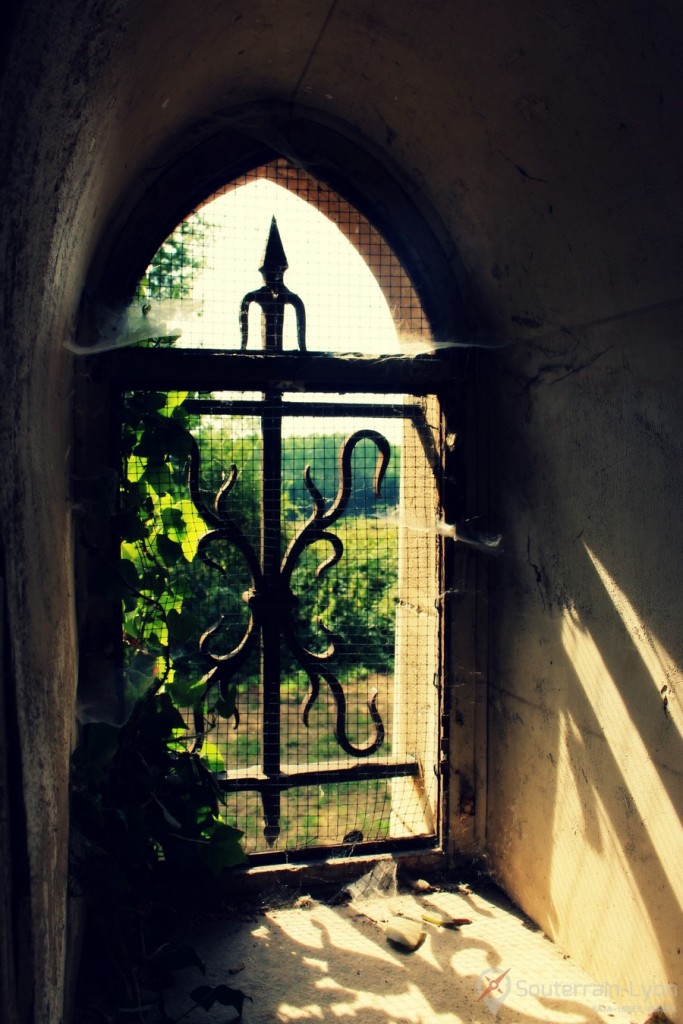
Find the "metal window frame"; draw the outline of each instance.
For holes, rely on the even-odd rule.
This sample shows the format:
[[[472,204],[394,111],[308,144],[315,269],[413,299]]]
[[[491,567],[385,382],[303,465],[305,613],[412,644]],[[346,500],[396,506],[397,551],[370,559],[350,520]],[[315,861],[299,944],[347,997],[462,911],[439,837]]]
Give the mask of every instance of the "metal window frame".
[[[101,372],[111,392],[121,394],[128,390],[189,390],[206,393],[274,390],[351,395],[394,394],[419,397],[435,396],[441,403],[453,392],[456,365],[451,352],[438,352],[411,357],[299,352],[256,352],[213,350],[129,348],[102,356]],[[377,759],[296,767],[279,764],[276,777],[263,770],[244,769],[217,776],[225,792],[259,791],[265,807],[270,799],[277,803],[281,792],[316,782],[349,782],[372,778],[418,777],[421,768],[413,758],[385,756],[381,763]],[[358,852],[364,855],[436,849],[443,845],[445,788],[441,777],[440,805],[435,834],[364,842]],[[353,845],[328,843],[296,850],[250,853],[250,864],[271,865],[319,860],[338,855],[349,856],[355,852]],[[370,414],[374,418],[386,418],[398,415],[391,407],[361,403],[328,403],[321,401],[314,403],[285,402],[286,413],[310,414],[314,410],[346,415]],[[399,414],[416,426],[428,459],[441,461],[424,420],[423,406],[408,401]],[[235,411],[253,413],[262,408],[263,400],[202,398],[190,403],[213,415],[229,405]],[[442,752],[447,746],[446,690],[440,679],[435,681],[439,689],[440,712],[436,723]],[[443,661],[443,636],[439,637],[439,647]],[[443,774],[443,764],[433,768]]]

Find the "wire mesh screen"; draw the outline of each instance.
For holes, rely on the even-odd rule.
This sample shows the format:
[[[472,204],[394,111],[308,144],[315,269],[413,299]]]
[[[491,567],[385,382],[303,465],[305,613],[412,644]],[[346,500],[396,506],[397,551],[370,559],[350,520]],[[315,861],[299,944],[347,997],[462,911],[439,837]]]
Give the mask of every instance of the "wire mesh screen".
[[[221,189],[193,214],[163,243],[139,283],[138,300],[158,334],[167,330],[179,347],[238,349],[241,345],[238,313],[243,295],[260,284],[259,273],[271,217],[275,215],[287,254],[286,285],[306,300],[309,350],[364,352],[412,351],[416,345],[425,345],[430,332],[415,290],[398,259],[371,223],[336,192],[282,158],[252,171]],[[285,316],[285,347],[296,347],[295,324],[291,309]],[[260,335],[260,325],[254,324],[254,338]]]
[[[436,833],[439,696],[438,546],[434,528],[439,506],[438,410],[435,403],[400,394],[320,395],[300,390],[272,375],[252,393],[128,391],[122,404],[121,572],[129,587],[124,609],[125,670],[129,689],[143,691],[152,676],[171,693],[187,724],[177,742],[199,751],[224,791],[226,820],[243,831],[246,851],[257,856],[335,847],[349,850]],[[423,312],[403,267],[371,224],[336,193],[287,161],[277,160],[229,184],[183,222],[160,248],[138,285],[143,325],[135,323],[129,339],[148,347],[260,349],[273,366],[284,351],[358,353],[365,357],[410,352],[430,338]]]
[[[406,477],[424,476],[424,445],[403,442],[420,434],[414,423],[421,409],[405,401],[368,408],[366,418],[342,402],[277,402],[277,468],[264,474],[271,425],[268,400],[226,393],[206,400],[173,394],[135,392],[127,396],[124,418],[131,432],[123,469],[124,507],[135,508],[121,556],[135,570],[135,591],[125,617],[126,668],[131,684],[149,672],[161,674],[177,705],[186,707],[187,735],[180,741],[196,746],[225,789],[225,819],[244,831],[248,853],[356,846],[401,837],[434,834],[434,823],[426,809],[423,780],[425,735],[436,741],[436,722],[423,681],[416,686],[412,662],[430,661],[432,641],[413,633],[409,660],[397,647],[397,607],[407,602],[406,570],[414,588],[422,573],[434,575],[428,553],[416,559],[406,535],[419,536],[425,553],[436,544],[405,511]],[[419,740],[403,723],[422,722]],[[396,684],[408,667],[414,678]]]

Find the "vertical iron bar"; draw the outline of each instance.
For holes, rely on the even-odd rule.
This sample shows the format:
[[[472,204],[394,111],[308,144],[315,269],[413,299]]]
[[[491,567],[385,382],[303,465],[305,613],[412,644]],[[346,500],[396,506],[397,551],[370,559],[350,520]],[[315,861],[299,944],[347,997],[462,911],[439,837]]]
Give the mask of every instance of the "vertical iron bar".
[[[260,661],[263,705],[262,728],[262,768],[267,780],[261,792],[264,815],[264,836],[271,847],[280,833],[280,712],[281,626],[283,591],[280,572],[282,553],[281,498],[282,472],[282,389],[271,388],[263,392],[261,490],[261,563],[263,578],[263,593],[258,597],[261,602]],[[273,216],[260,272],[264,281],[263,287],[244,296],[240,310],[240,325],[243,350],[248,347],[249,307],[253,301],[262,308],[262,349],[271,354],[282,353],[285,305],[292,305],[296,315],[298,344],[301,351],[305,351],[305,310],[302,300],[288,289],[283,280],[288,264],[276,222]]]
[[[263,440],[261,486],[261,559],[264,581],[264,603],[261,634],[261,670],[263,690],[262,750],[262,768],[268,779],[277,778],[280,773],[280,619],[278,610],[281,549],[281,473],[282,400],[280,391],[265,392],[262,420],[262,436]],[[273,844],[279,834],[280,792],[277,786],[263,790],[263,803],[265,824],[264,835],[269,845]]]

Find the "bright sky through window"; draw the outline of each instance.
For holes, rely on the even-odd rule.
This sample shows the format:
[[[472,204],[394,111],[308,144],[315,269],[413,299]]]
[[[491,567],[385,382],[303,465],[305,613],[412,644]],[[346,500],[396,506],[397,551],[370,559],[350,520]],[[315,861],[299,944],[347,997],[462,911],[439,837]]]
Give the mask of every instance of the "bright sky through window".
[[[196,308],[177,344],[184,347],[220,347],[233,350],[240,348],[239,311],[243,295],[263,285],[260,270],[271,220],[275,215],[289,265],[283,282],[305,302],[307,322],[307,346],[310,351],[351,352],[366,354],[399,352],[398,336],[387,301],[362,256],[332,221],[287,189],[262,178],[220,195],[202,208],[200,216],[208,226],[202,246],[204,267],[194,271],[190,297]],[[284,351],[297,349],[294,311],[289,306],[285,314]],[[260,351],[260,309],[254,305],[250,313],[249,349]]]

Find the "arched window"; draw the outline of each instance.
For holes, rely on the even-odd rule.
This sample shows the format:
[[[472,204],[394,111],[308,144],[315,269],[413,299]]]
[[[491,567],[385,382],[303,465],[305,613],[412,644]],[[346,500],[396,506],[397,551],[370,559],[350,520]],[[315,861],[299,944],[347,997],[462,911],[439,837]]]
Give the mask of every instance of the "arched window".
[[[288,258],[286,286],[305,298],[307,309],[307,351],[351,351],[365,354],[408,353],[427,348],[432,335],[417,294],[399,260],[367,218],[331,188],[285,160],[278,158],[243,175],[217,191],[180,225],[179,229],[162,245],[137,291],[140,302],[151,302],[150,314],[177,318],[183,333],[175,344],[185,347],[228,349],[240,347],[239,319],[235,314],[245,293],[254,288],[255,268],[260,267],[271,216],[275,216]],[[286,321],[285,348],[296,348],[295,334]]]
[[[159,248],[138,284],[136,303],[100,334],[100,347],[111,348],[106,377],[116,396],[120,456],[120,556],[131,589],[123,609],[123,646],[119,653],[125,696],[159,677],[188,722],[188,742],[200,751],[225,792],[225,819],[245,832],[245,848],[253,858],[274,861],[328,853],[437,845],[440,837],[444,702],[441,611],[444,580],[439,522],[443,514],[443,423],[440,395],[450,378],[443,358],[431,351],[428,321],[407,273],[383,237],[359,211],[328,186],[287,161],[277,158],[228,183],[185,219]]]

